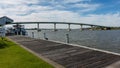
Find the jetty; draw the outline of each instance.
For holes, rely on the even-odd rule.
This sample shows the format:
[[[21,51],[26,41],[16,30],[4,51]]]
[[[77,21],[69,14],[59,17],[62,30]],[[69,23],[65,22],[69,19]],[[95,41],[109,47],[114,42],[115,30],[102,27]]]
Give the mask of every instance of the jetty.
[[[41,58],[52,65],[56,68],[120,68],[120,55],[115,53],[100,50],[84,47],[80,45],[81,46],[76,46],[63,43],[55,42],[46,40],[36,39],[31,38],[23,36],[8,36],[8,38],[20,45],[22,47],[39,57]]]

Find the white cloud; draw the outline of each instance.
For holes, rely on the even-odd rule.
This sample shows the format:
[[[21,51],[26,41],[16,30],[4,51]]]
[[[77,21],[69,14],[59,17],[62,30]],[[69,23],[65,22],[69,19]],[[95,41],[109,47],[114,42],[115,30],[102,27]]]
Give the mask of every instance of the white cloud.
[[[61,2],[57,2],[54,0],[49,1],[45,0],[8,0],[10,1],[6,0],[2,0],[1,2],[0,0],[0,8],[1,12],[4,12],[4,15],[25,15],[38,12],[51,10],[55,9],[53,10],[60,9],[58,10],[63,10],[67,8],[67,9],[72,7],[76,7],[83,8],[83,9],[79,11],[83,12],[87,12],[93,10],[94,10],[100,5],[94,4],[84,4],[80,3],[82,4],[77,4],[70,6],[71,5],[66,6],[61,3]],[[91,1],[89,0],[65,0],[63,1],[64,3],[67,2],[71,2],[86,1]],[[52,3],[52,7],[51,5],[47,6],[43,6],[39,5],[36,4],[41,4],[42,2],[46,3],[44,2],[48,3],[48,2]],[[34,5],[29,5],[29,4],[33,4]]]
[[[0,8],[1,12],[0,13],[6,15],[24,15],[27,14],[25,15],[32,13],[36,12],[34,13],[45,11],[51,10],[52,8],[53,7],[45,6],[37,6],[35,5],[31,6],[24,5],[20,6],[15,6],[8,8],[3,8],[5,9]]]
[[[98,4],[90,4],[84,3],[86,4],[81,3],[79,4],[75,4],[74,7],[87,8],[95,8],[101,6]]]
[[[33,13],[25,16],[15,16],[15,15],[11,17],[14,19],[16,20],[14,21],[62,21],[60,22],[66,21],[70,21],[68,22],[72,21],[70,22],[74,21],[71,19],[74,19],[80,16],[79,15],[78,13],[74,13],[69,11],[62,11],[56,10],[52,10],[50,11],[46,11],[37,13]]]
[[[109,14],[96,15],[94,14],[83,16],[81,16],[80,13],[76,12],[73,12],[69,10],[70,11],[64,10],[58,10],[54,8],[57,7],[58,7],[62,9],[63,8],[68,8],[66,7],[60,3],[57,2],[55,5],[57,6],[47,6],[35,5],[39,3],[39,2],[43,2],[45,0],[8,0],[10,1],[6,0],[2,0],[1,2],[0,0],[0,15],[3,16],[5,15],[9,17],[14,19],[14,20],[19,22],[20,21],[55,21],[64,22],[62,21],[68,22],[85,23],[101,25],[116,26],[120,26],[120,13],[112,14],[107,13]],[[79,11],[82,13],[83,12],[87,12],[92,10],[92,11],[97,9],[100,5],[98,4],[90,4],[84,3],[86,4],[81,3],[80,4],[76,4],[72,5],[75,7],[82,8],[84,9]],[[84,1],[91,1],[89,0],[64,0],[64,3],[75,3],[81,1],[81,2]],[[28,4],[35,4],[30,6]],[[54,4],[54,1],[53,2]]]
[[[101,8],[101,4],[93,3],[89,3],[92,1],[90,0],[65,0],[58,2],[57,2],[54,0],[52,3],[53,6],[54,4],[54,8],[59,9],[67,9],[71,10],[78,9],[76,11],[80,12],[81,13],[92,11],[97,10],[100,6]],[[70,5],[70,3],[71,3],[71,4]]]
[[[79,2],[88,1],[88,2],[92,0],[64,0],[64,3],[75,3]]]
[[[77,4],[76,4],[71,7],[80,8],[78,10],[81,12],[87,12],[92,11],[97,9],[102,5],[98,4],[92,4],[84,3],[86,4],[81,3]]]
[[[120,21],[119,23],[120,19],[120,13],[113,14],[109,14],[108,12],[108,14],[94,15],[93,14],[88,16],[91,17],[89,19],[91,20],[91,24],[93,21],[93,24],[96,24],[108,26],[120,26]]]
[[[0,3],[1,4],[8,5],[12,4],[10,5],[14,5],[27,4],[35,4],[39,3],[39,0],[1,0]]]

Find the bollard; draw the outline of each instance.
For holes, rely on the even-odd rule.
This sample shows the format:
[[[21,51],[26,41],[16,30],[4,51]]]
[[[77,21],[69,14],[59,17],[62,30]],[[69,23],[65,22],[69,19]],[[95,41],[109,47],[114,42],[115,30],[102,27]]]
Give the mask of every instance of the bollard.
[[[69,43],[69,34],[66,34],[66,43]]]
[[[40,29],[38,30],[37,31],[38,35],[38,39],[40,39],[40,33],[41,29]]]
[[[17,31],[17,35],[19,35],[18,30]]]
[[[32,38],[34,38],[34,32],[32,32]]]
[[[23,34],[21,30],[20,33],[21,37]]]
[[[82,28],[83,25],[80,25],[81,28],[80,29],[81,32],[83,30],[83,26]]]
[[[70,24],[68,24],[68,31],[71,31]]]
[[[27,31],[26,33],[25,31],[25,36],[28,37],[29,36]]]
[[[46,33],[44,33],[44,40],[46,37]]]
[[[38,39],[40,39],[39,32],[38,30],[37,35],[38,33]]]
[[[44,33],[44,39],[47,40],[49,39],[46,37],[46,33]]]
[[[56,29],[56,23],[54,23],[54,31],[58,31]]]

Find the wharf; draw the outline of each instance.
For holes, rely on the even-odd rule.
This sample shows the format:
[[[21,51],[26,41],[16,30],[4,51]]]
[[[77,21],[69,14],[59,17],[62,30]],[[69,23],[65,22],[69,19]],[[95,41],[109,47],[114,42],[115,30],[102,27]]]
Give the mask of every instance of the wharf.
[[[66,44],[55,42],[38,39],[35,39],[27,37],[21,36],[10,36],[7,38],[9,38],[13,41],[19,44],[24,48],[33,53],[41,58],[54,66],[56,67],[54,68],[120,68],[120,55],[118,55],[110,53],[94,50],[86,48],[75,46],[71,46],[73,45]]]

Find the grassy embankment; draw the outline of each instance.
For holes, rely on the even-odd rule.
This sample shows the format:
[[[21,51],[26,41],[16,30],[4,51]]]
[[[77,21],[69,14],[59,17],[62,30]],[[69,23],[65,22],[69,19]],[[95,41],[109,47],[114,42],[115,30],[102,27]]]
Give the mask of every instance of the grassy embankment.
[[[27,51],[22,48],[16,44],[5,38],[3,41],[0,37],[0,68],[52,68],[54,67],[40,59]]]

